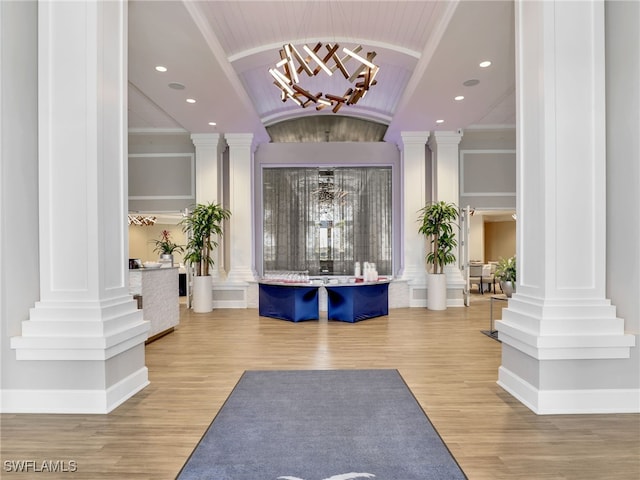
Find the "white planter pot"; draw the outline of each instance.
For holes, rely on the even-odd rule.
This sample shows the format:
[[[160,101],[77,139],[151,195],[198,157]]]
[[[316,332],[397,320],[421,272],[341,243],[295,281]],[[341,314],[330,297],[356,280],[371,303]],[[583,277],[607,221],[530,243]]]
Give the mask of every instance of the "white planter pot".
[[[427,274],[427,308],[431,310],[445,310],[447,307],[447,280],[445,274]]]
[[[193,276],[192,291],[192,307],[194,312],[199,313],[207,313],[213,310],[212,276]]]

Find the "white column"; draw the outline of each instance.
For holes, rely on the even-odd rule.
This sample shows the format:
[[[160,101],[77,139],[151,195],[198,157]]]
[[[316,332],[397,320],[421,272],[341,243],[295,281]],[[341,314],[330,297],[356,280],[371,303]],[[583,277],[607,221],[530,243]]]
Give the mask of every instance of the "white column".
[[[582,413],[639,411],[638,393],[616,382],[617,359],[628,359],[635,338],[624,333],[624,320],[616,317],[616,309],[605,296],[606,223],[606,199],[604,5],[602,1],[564,2],[540,2],[518,1],[516,5],[517,99],[518,140],[517,173],[517,244],[518,266],[517,290],[497,325],[503,353],[498,383],[536,413]]]
[[[429,132],[402,132],[402,160],[403,182],[403,221],[404,225],[403,242],[403,263],[402,278],[407,280],[411,283],[416,283],[426,285],[426,264],[425,260],[426,246],[424,236],[418,233],[419,223],[419,210],[426,205],[426,143],[429,137]]]
[[[462,133],[447,131],[436,131],[429,137],[428,145],[433,154],[433,192],[434,200],[449,202],[458,205],[459,201],[459,144],[462,137]]]
[[[213,203],[222,204],[222,191],[220,179],[221,163],[221,155],[224,148],[224,142],[222,136],[216,132],[211,134],[192,134],[191,138],[196,150],[195,170],[196,180],[196,203]],[[219,240],[219,246],[212,254],[215,263],[213,268],[209,271],[214,283],[220,280],[224,265],[223,262],[222,249],[224,238]]]
[[[462,137],[462,133],[447,131],[435,131],[429,139],[428,145],[433,154],[432,163],[433,201],[444,201],[459,206],[459,144]],[[459,262],[452,264],[446,265],[444,270],[447,278],[447,306],[464,306],[464,297],[463,292],[466,287],[466,282],[461,273]],[[456,236],[459,244],[461,236],[459,231]],[[456,254],[457,261],[460,255]]]
[[[22,325],[22,334],[11,339],[18,361],[31,361],[31,374],[24,381],[25,389],[5,395],[4,411],[91,413],[106,413],[148,384],[147,369],[144,364],[144,345],[149,327],[128,291],[127,170],[127,88],[126,1],[107,2],[39,2],[39,21],[39,192],[40,298]]]
[[[225,134],[225,138],[229,147],[229,193],[231,217],[229,222],[230,228],[227,237],[230,247],[230,262],[227,280],[232,283],[252,281],[255,277],[251,267],[252,263],[252,240],[254,236],[254,224],[252,204],[253,180],[252,174],[253,154],[253,134]]]

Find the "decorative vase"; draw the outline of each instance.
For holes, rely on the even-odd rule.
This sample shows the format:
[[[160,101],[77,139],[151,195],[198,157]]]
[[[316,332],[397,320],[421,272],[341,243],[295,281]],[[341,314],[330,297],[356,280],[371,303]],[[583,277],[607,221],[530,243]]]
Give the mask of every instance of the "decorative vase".
[[[192,287],[192,307],[194,312],[199,313],[207,313],[212,311],[213,309],[212,277],[208,275],[206,276],[197,276],[193,277]]]
[[[163,264],[162,267],[173,267],[173,255],[171,254],[161,254],[159,261]]]
[[[427,308],[431,310],[445,310],[447,307],[447,280],[445,274],[427,274]]]
[[[516,287],[514,282],[510,281],[501,281],[500,284],[501,289],[504,294],[509,298],[511,298],[514,291],[515,292],[516,291]]]

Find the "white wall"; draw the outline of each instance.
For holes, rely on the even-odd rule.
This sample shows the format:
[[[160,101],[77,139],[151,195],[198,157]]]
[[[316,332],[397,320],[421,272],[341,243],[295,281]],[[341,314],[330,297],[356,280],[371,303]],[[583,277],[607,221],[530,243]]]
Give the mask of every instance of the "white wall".
[[[485,239],[484,224],[484,219],[483,215],[476,215],[470,216],[469,247],[468,257],[471,262],[476,260],[484,262]]]
[[[195,203],[195,148],[187,132],[141,133],[135,132],[129,134],[128,146],[129,150],[129,211],[150,212],[179,212]]]
[[[152,226],[147,226],[129,225],[129,258],[134,258],[139,259],[143,262],[148,261],[158,261],[160,253],[153,251],[156,247],[155,240],[160,240],[163,229],[169,231],[171,241],[179,245],[184,246],[187,240],[185,235],[180,225],[172,224],[157,223]],[[175,251],[173,255],[174,259],[174,267],[183,262],[183,253]]]
[[[623,2],[605,2],[607,73],[606,79],[607,91],[607,260],[606,294],[617,308],[617,316],[625,319],[625,331],[636,334],[636,346],[631,351],[632,358],[628,361],[616,362],[615,375],[627,385],[640,388],[640,267],[640,47],[640,2],[627,1]]]
[[[0,229],[0,352],[1,360],[0,389],[18,388],[23,380],[37,374],[35,362],[17,361],[15,351],[10,348],[10,337],[21,334],[21,322],[28,319],[29,310],[39,298],[38,158],[37,153],[37,2],[0,2],[0,217],[2,222]]]
[[[476,209],[515,209],[516,201],[516,137],[515,127],[465,129],[459,146],[460,158],[460,205],[464,206],[468,205]]]

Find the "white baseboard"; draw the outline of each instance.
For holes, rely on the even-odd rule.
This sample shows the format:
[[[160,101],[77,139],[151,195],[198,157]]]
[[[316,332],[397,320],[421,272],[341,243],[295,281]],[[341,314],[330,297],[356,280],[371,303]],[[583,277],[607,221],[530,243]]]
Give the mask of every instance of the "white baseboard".
[[[0,413],[45,413],[68,414],[104,414],[108,413],[149,385],[147,367],[143,367],[118,383],[105,390],[0,390]]]
[[[552,414],[594,414],[617,413],[640,413],[640,389],[595,389],[573,390],[540,390],[523,380],[507,369],[501,366],[499,370],[499,379],[496,383],[530,409],[537,414],[545,415]]]

